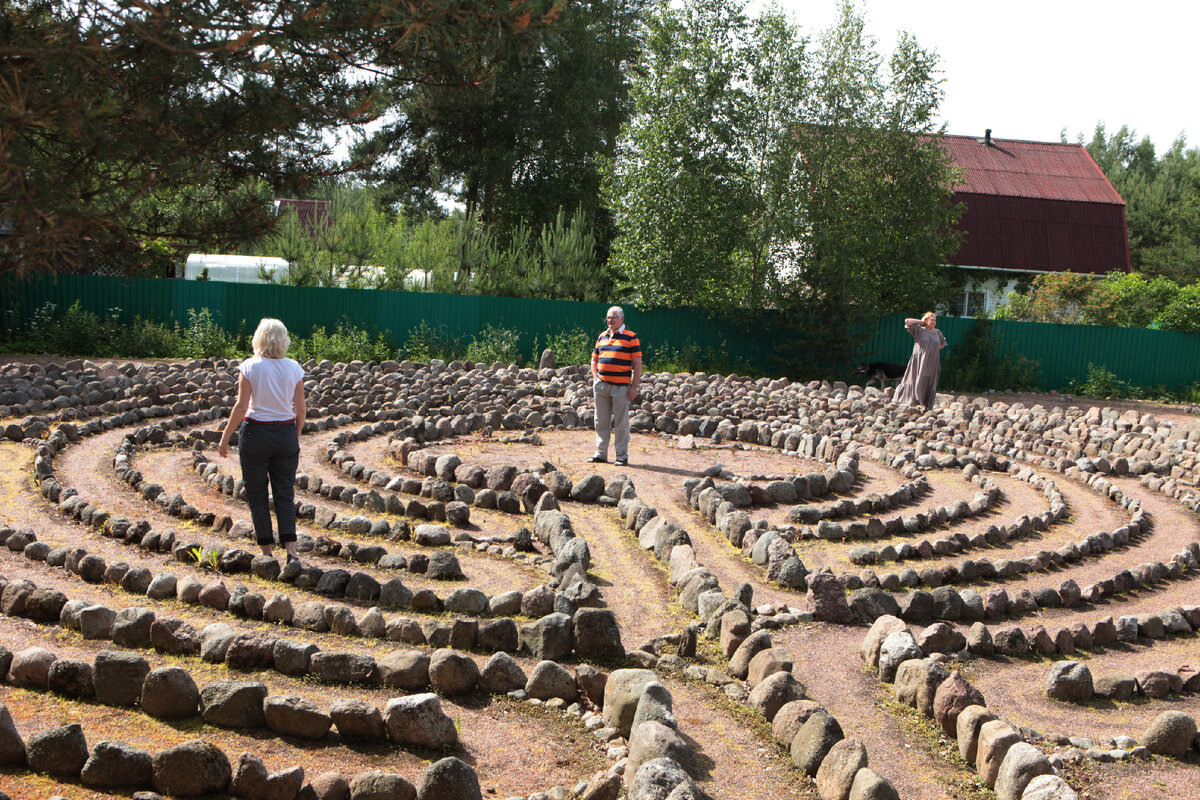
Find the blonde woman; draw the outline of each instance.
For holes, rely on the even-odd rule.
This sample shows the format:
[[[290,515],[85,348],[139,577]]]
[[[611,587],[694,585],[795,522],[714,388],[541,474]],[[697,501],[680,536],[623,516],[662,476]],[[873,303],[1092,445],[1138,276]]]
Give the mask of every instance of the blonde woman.
[[[285,357],[291,341],[286,328],[279,319],[265,318],[260,321],[252,340],[254,355],[240,364],[236,399],[217,451],[222,458],[226,457],[231,436],[237,429],[239,458],[256,540],[264,555],[273,555],[273,538],[268,487],[273,498],[281,543],[287,554],[287,562],[297,560],[294,494],[294,484],[299,458],[298,438],[306,418],[306,402],[303,383],[304,371],[296,361]]]
[[[945,336],[936,327],[937,315],[929,310],[919,319],[911,318],[905,319],[905,326],[914,339],[914,348],[903,377],[893,396],[893,402],[899,405],[920,405],[928,409],[933,408],[936,398],[937,385],[940,374],[940,350],[946,346]]]

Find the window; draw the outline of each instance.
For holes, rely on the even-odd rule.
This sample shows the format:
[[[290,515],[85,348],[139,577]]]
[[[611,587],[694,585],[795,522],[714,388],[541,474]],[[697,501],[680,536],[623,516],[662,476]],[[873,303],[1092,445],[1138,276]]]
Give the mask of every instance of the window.
[[[960,317],[975,317],[985,313],[987,309],[987,292],[983,291],[966,290],[955,300],[950,309],[950,315]]]
[[[965,312],[962,316],[971,317],[975,317],[986,314],[987,308],[986,301],[987,297],[987,293],[982,291],[969,291],[965,293]]]

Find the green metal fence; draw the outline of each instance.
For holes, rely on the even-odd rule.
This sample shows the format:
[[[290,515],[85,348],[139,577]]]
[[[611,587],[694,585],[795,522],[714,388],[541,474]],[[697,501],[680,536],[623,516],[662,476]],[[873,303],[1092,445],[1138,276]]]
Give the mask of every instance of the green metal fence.
[[[25,317],[49,301],[64,310],[77,300],[84,309],[103,315],[116,308],[121,316],[186,321],[188,309],[208,308],[225,329],[251,331],[262,316],[280,317],[294,334],[307,337],[317,325],[330,329],[343,322],[386,333],[397,346],[423,321],[446,336],[467,342],[488,324],[520,331],[523,350],[529,355],[551,335],[578,328],[595,335],[603,328],[605,304],[407,292],[316,288],[157,279],[131,279],[69,275],[39,275],[20,282],[7,278],[0,280],[0,299],[5,309],[17,309]],[[1139,385],[1183,389],[1200,381],[1200,335],[1156,330],[998,321],[991,323],[1004,352],[1012,351],[1039,363],[1046,388],[1061,388],[1072,380],[1085,378],[1089,364],[1103,365],[1125,381]],[[761,318],[753,327],[691,309],[629,310],[629,325],[640,334],[649,361],[669,350],[686,351],[749,365],[765,372],[780,372],[775,343],[777,327]],[[906,361],[913,345],[900,316],[883,317],[865,347],[863,360]],[[943,318],[938,322],[953,349],[975,322],[969,319]]]
[[[397,346],[404,343],[413,329],[424,321],[442,336],[466,343],[488,325],[520,331],[522,349],[528,356],[552,334],[580,329],[594,336],[603,329],[607,304],[432,293],[301,287],[162,279],[132,279],[72,275],[34,276],[24,281],[0,280],[0,296],[6,308],[16,307],[24,317],[49,301],[62,311],[78,300],[83,309],[102,315],[115,308],[123,319],[152,318],[163,322],[187,320],[188,309],[209,308],[217,322],[227,329],[251,331],[261,317],[278,317],[294,335],[306,337],[318,326],[331,330],[342,322],[385,333]],[[647,350],[661,357],[668,351],[693,351],[699,355],[720,354],[732,361],[766,368],[764,336],[754,336],[735,324],[688,309],[659,309],[643,313],[628,309],[629,327],[638,332]]]
[[[1132,384],[1149,387],[1162,386],[1172,390],[1185,389],[1200,381],[1200,334],[1147,329],[1004,321],[992,321],[990,325],[998,340],[1000,353],[1012,352],[1038,362],[1045,388],[1062,388],[1072,381],[1086,379],[1089,365],[1104,366],[1122,380]],[[872,360],[906,361],[912,350],[912,338],[904,328],[901,315],[881,319],[878,331],[867,344],[867,352],[879,354]],[[947,338],[947,349],[943,351],[943,357],[961,341],[976,321],[972,319],[940,317],[937,325]]]

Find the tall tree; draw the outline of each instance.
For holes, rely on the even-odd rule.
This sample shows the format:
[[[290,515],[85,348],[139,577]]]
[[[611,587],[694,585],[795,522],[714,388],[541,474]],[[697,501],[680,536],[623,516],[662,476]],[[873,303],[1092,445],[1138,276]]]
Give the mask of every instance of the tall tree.
[[[559,8],[538,0],[523,0],[497,5],[489,0],[432,0],[418,4],[388,0],[303,0],[283,4],[266,0],[161,0],[152,4],[87,0],[0,0],[0,225],[7,229],[0,270],[57,269],[98,256],[128,259],[146,237],[165,236],[186,244],[218,246],[250,237],[270,223],[263,186],[292,189],[331,169],[328,131],[341,125],[363,124],[379,114],[380,82],[416,84],[422,81],[469,82],[484,78],[483,65],[514,41],[535,35],[555,18]],[[188,212],[155,214],[152,205],[177,202]]]
[[[598,159],[611,152],[629,108],[627,68],[637,49],[635,20],[646,0],[582,0],[566,5],[552,30],[530,47],[513,48],[486,62],[488,79],[477,83],[429,82],[412,90],[402,87],[395,92],[387,122],[355,149],[355,154],[375,165],[370,175],[390,189],[401,204],[415,210],[430,210],[435,193],[446,193],[463,202],[469,215],[505,238],[523,224],[537,230],[554,222],[561,208],[570,213],[580,208],[602,230],[608,222],[599,202]]]
[[[628,277],[641,303],[647,305],[696,305],[741,304],[748,298],[746,268],[753,235],[747,223],[757,212],[750,175],[752,150],[771,151],[778,140],[752,142],[748,122],[756,100],[747,84],[752,56],[752,28],[740,0],[699,0],[678,6],[661,0],[646,20],[645,47],[632,90],[636,108],[608,172],[606,190],[620,233],[614,247],[612,268]],[[779,74],[776,85],[791,86],[795,75]]]
[[[946,259],[959,243],[952,226],[959,210],[951,203],[954,169],[938,140],[942,129],[933,122],[942,95],[935,54],[922,49],[910,35],[902,34],[887,64],[865,32],[863,19],[847,1],[835,26],[824,34],[814,54],[817,70],[796,135],[804,156],[797,183],[803,199],[802,221],[805,231],[790,259],[775,272],[774,297],[778,307],[797,311],[808,341],[814,340],[813,327],[825,332],[820,350],[834,360],[850,358],[858,342],[857,331],[865,321],[902,310],[932,308],[942,299]]]
[[[754,309],[769,306],[793,313],[799,331],[829,330],[819,351],[837,358],[855,346],[857,322],[916,304],[931,305],[940,287],[939,268],[955,245],[951,162],[936,141],[940,130],[933,121],[941,95],[935,56],[904,35],[886,66],[852,4],[843,2],[839,22],[814,45],[777,11],[769,9],[751,21],[741,0],[694,0],[683,5],[661,2],[647,21],[646,48],[632,93],[637,104],[606,182],[619,230],[613,266],[629,276],[642,303]]]
[[[1181,136],[1159,158],[1149,137],[1137,138],[1136,133],[1125,125],[1110,136],[1102,124],[1096,127],[1087,149],[1125,201],[1131,261],[1133,268],[1152,276],[1163,276],[1182,284],[1200,281],[1200,149],[1186,147],[1186,139]]]

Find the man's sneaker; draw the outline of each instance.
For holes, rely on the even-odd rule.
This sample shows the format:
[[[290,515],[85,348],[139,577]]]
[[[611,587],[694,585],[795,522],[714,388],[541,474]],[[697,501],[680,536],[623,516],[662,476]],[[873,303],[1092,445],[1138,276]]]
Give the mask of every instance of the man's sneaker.
[[[614,461],[614,465],[619,466],[628,466],[628,458],[618,458]]]
[[[594,455],[586,459],[586,463],[607,463],[607,459],[598,455]]]

